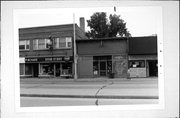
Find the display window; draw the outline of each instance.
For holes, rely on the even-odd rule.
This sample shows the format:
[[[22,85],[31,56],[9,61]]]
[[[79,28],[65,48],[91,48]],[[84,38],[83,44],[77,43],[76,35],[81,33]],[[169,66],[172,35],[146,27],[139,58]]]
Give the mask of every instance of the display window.
[[[25,75],[32,75],[32,66],[28,64],[26,65],[25,63]]]
[[[61,75],[72,75],[72,63],[62,63]]]
[[[43,63],[41,65],[40,63],[40,68],[39,72],[40,70],[40,75],[54,75],[54,68],[53,64],[47,64],[49,63],[45,64],[47,63]]]
[[[19,67],[20,71],[20,75],[25,75],[24,69],[25,71],[24,67],[25,69],[25,64],[21,63],[20,64],[20,69]]]
[[[106,76],[111,73],[112,73],[112,56],[94,56],[93,59],[93,73],[95,77],[98,76]]]
[[[132,68],[144,68],[145,66],[145,61],[143,60],[133,60],[129,61],[129,67]]]
[[[32,75],[32,66],[28,64],[22,63],[20,63],[20,75],[24,75],[22,76],[27,75],[29,75],[27,76]]]

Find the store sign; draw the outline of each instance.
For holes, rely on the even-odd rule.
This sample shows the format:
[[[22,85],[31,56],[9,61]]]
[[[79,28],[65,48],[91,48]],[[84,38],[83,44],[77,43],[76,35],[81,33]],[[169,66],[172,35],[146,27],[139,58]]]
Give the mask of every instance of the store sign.
[[[37,62],[37,58],[27,58],[26,57],[25,62]]]
[[[126,57],[121,55],[119,56],[114,56],[114,59],[119,60],[124,59]]]
[[[25,62],[50,62],[63,61],[70,61],[73,59],[69,56],[67,57],[47,57],[33,58],[27,58],[26,57]]]
[[[69,61],[70,59],[69,55],[68,57],[64,57],[65,62],[66,61]]]
[[[24,57],[20,57],[19,59],[19,63],[25,63],[25,58]]]

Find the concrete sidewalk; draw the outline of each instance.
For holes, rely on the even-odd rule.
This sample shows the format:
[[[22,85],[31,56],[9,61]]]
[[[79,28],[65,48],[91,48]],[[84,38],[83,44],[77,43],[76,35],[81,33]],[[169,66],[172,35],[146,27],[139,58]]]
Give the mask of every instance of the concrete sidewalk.
[[[129,79],[125,78],[109,78],[105,77],[93,78],[79,78],[75,80],[74,78],[64,79],[66,78],[60,78],[54,77],[56,78],[21,78],[20,81],[21,83],[25,83],[26,82],[31,83],[32,81],[32,84],[35,80],[35,82],[39,82],[43,81],[48,83],[49,82],[102,82],[113,81],[117,82],[115,81],[134,81],[138,80],[136,81],[140,80],[145,81],[149,81],[156,80],[154,81],[158,80],[158,77],[154,77],[142,78],[133,78]]]

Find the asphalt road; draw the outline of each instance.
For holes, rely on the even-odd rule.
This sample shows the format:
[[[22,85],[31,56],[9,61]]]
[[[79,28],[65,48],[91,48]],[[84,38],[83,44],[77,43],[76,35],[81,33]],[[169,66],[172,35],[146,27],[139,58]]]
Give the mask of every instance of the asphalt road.
[[[125,80],[121,80],[113,79],[115,80],[85,81],[79,81],[65,80],[65,81],[54,79],[49,80],[45,79],[38,80],[32,79],[34,80],[21,80],[20,88],[21,94],[21,106],[23,107],[40,106],[71,106],[94,105],[108,105],[141,104],[154,104],[158,103],[158,81],[156,78],[150,79],[152,78],[146,78],[144,79]]]

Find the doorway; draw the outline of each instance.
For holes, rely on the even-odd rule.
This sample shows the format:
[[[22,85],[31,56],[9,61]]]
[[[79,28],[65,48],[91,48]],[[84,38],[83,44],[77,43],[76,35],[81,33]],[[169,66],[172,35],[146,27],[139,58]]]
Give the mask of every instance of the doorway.
[[[112,72],[112,56],[94,56],[93,59],[93,73],[94,75],[92,76],[97,77],[103,77],[108,76],[108,74]]]
[[[150,77],[154,76],[158,76],[158,69],[157,64],[157,60],[150,60],[152,61],[148,61],[149,69],[149,76],[152,76]]]
[[[106,76],[107,74],[107,65],[106,67],[107,63],[106,61],[100,61],[100,71],[99,69],[100,73],[100,76]]]
[[[55,76],[58,77],[60,76],[60,71],[61,73],[60,68],[60,63],[56,63],[55,65],[55,69],[56,73],[55,71]]]
[[[33,77],[38,77],[39,70],[38,67],[38,63],[34,63],[33,65],[32,63],[33,71]]]

